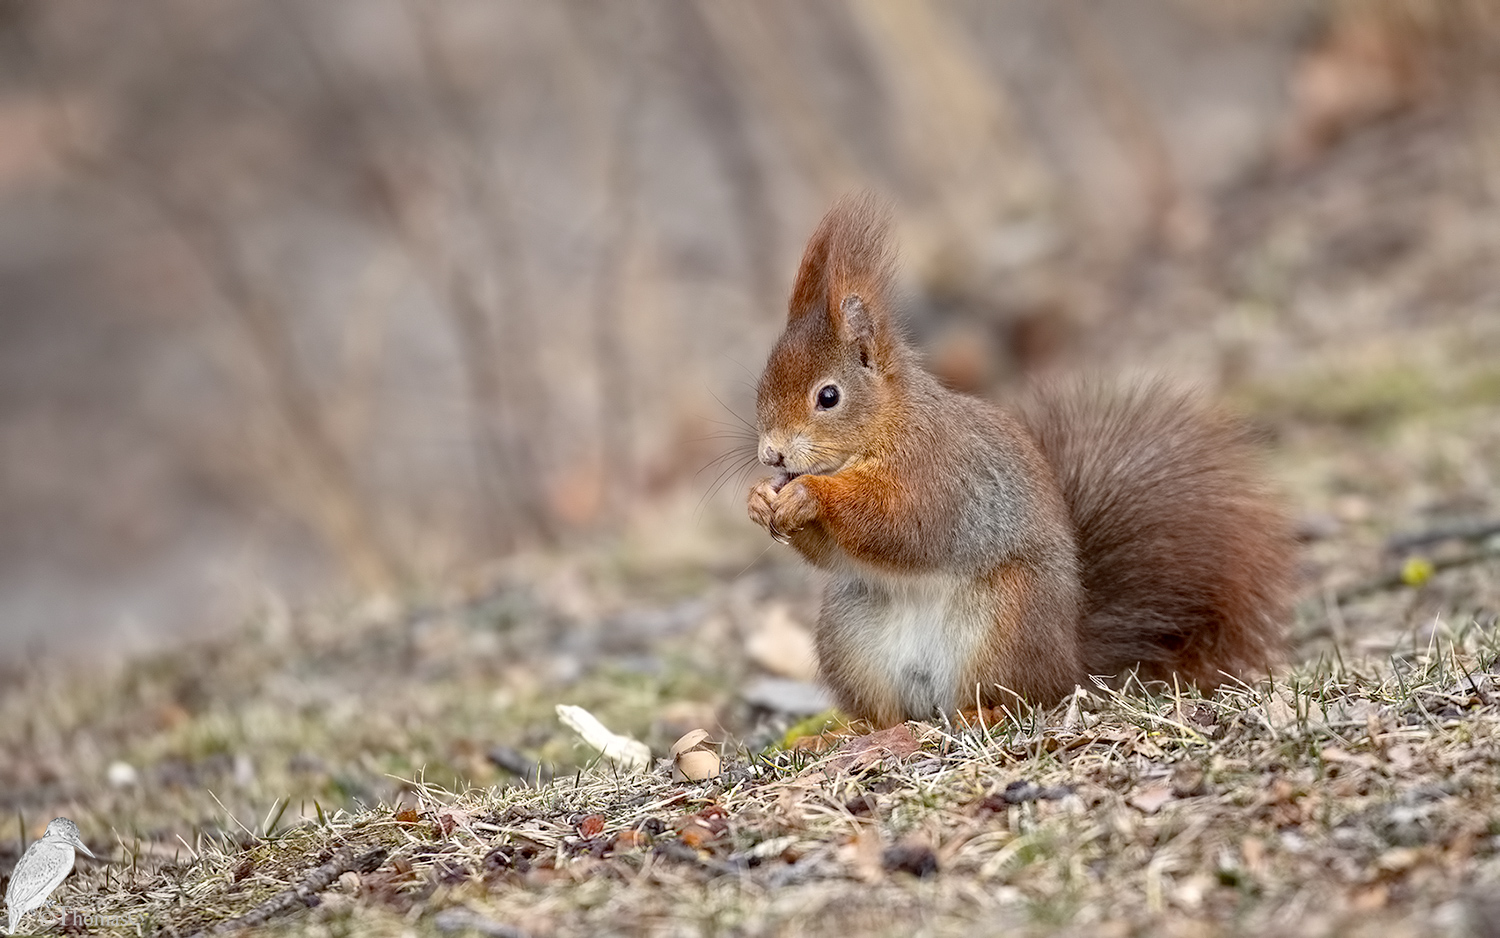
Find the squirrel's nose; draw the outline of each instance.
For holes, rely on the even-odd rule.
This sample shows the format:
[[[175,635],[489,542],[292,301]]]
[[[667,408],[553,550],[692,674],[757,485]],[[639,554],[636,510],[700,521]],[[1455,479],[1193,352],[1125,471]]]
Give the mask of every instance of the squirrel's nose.
[[[784,454],[767,444],[762,450],[760,454],[760,460],[766,465],[772,467],[782,467],[786,464]]]

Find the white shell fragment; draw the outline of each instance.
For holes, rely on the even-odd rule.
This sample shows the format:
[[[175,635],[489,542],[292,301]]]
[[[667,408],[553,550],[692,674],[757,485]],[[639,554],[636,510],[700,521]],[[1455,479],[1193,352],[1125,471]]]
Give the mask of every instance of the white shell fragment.
[[[678,756],[674,762],[674,779],[680,780],[699,781],[717,777],[722,769],[719,755],[711,750],[692,750]]]
[[[707,731],[700,728],[690,731],[677,740],[670,749],[670,757],[675,760],[680,754],[697,747],[707,739],[709,735]]]
[[[623,770],[631,772],[645,771],[651,763],[651,753],[646,745],[630,737],[617,734],[609,730],[592,714],[584,708],[572,705],[558,704],[555,709],[560,720],[579,735],[587,745],[600,752],[603,757]]]
[[[717,752],[707,746],[709,734],[700,728],[683,735],[670,749],[673,781],[700,781],[719,776],[721,770],[721,761]]]

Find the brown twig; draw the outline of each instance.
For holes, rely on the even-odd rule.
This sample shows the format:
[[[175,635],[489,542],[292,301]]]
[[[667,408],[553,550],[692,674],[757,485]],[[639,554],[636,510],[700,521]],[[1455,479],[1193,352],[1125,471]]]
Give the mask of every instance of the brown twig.
[[[273,919],[299,908],[316,904],[318,894],[326,890],[345,872],[369,873],[379,868],[388,855],[386,849],[378,848],[356,855],[352,847],[346,847],[339,850],[326,862],[307,871],[296,885],[275,895],[254,907],[243,915],[217,924],[211,928],[196,933],[193,937],[227,934],[261,926]]]
[[[308,870],[296,886],[283,890],[236,918],[231,918],[192,936],[198,938],[202,935],[222,935],[262,926],[272,919],[298,908],[317,905],[319,894],[348,872],[364,873],[375,872],[386,859],[386,849],[378,848],[356,855],[353,848],[346,846],[333,854],[327,862]]]
[[[1449,540],[1480,542],[1500,533],[1500,518],[1481,521],[1467,521],[1411,532],[1393,535],[1387,540],[1385,548],[1388,553],[1399,554]]]
[[[1408,581],[1405,571],[1397,570],[1345,588],[1334,593],[1334,602],[1341,604],[1371,594],[1413,585]],[[1432,573],[1500,558],[1500,549],[1484,548],[1451,557],[1429,560]]]

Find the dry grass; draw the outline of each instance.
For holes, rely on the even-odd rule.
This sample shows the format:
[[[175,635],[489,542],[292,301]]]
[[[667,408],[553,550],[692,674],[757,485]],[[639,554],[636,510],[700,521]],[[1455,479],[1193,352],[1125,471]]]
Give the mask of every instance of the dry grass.
[[[476,788],[457,794],[413,778],[409,806],[335,811],[257,838],[245,830],[183,847],[179,862],[157,866],[122,843],[110,871],[86,871],[63,892],[67,908],[130,922],[146,933],[189,934],[253,913],[330,861],[366,865],[363,873],[330,868],[306,899],[284,896],[271,926],[295,934],[602,934],[936,934],[979,930],[1023,934],[1479,934],[1500,878],[1500,648],[1494,630],[1473,626],[1433,631],[1424,646],[1399,650],[1385,660],[1310,662],[1277,680],[1204,698],[1159,687],[1080,696],[1053,711],[1024,714],[1000,727],[960,729],[914,724],[862,753],[729,752],[724,777],[706,784],[672,783],[664,771],[626,778],[594,766],[541,788]]]

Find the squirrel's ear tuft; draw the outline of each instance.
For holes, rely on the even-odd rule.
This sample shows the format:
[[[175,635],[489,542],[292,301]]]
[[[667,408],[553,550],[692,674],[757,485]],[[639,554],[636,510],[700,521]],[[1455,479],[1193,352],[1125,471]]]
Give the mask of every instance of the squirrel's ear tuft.
[[[892,279],[893,259],[889,236],[890,214],[885,204],[869,192],[843,197],[827,212],[808,242],[791,295],[789,317],[793,321],[813,311],[824,311],[837,318],[843,299],[852,294],[858,296],[875,315],[883,314]]]
[[[859,341],[862,349],[884,359],[895,339],[890,314],[894,259],[889,237],[890,213],[884,203],[868,192],[842,198],[826,215],[809,241],[792,294],[789,319],[793,321],[818,310],[826,314],[837,333],[847,341]]]
[[[794,322],[809,314],[823,310],[827,302],[830,252],[834,238],[834,212],[830,212],[822,221],[809,240],[802,258],[789,302],[789,321]]]

